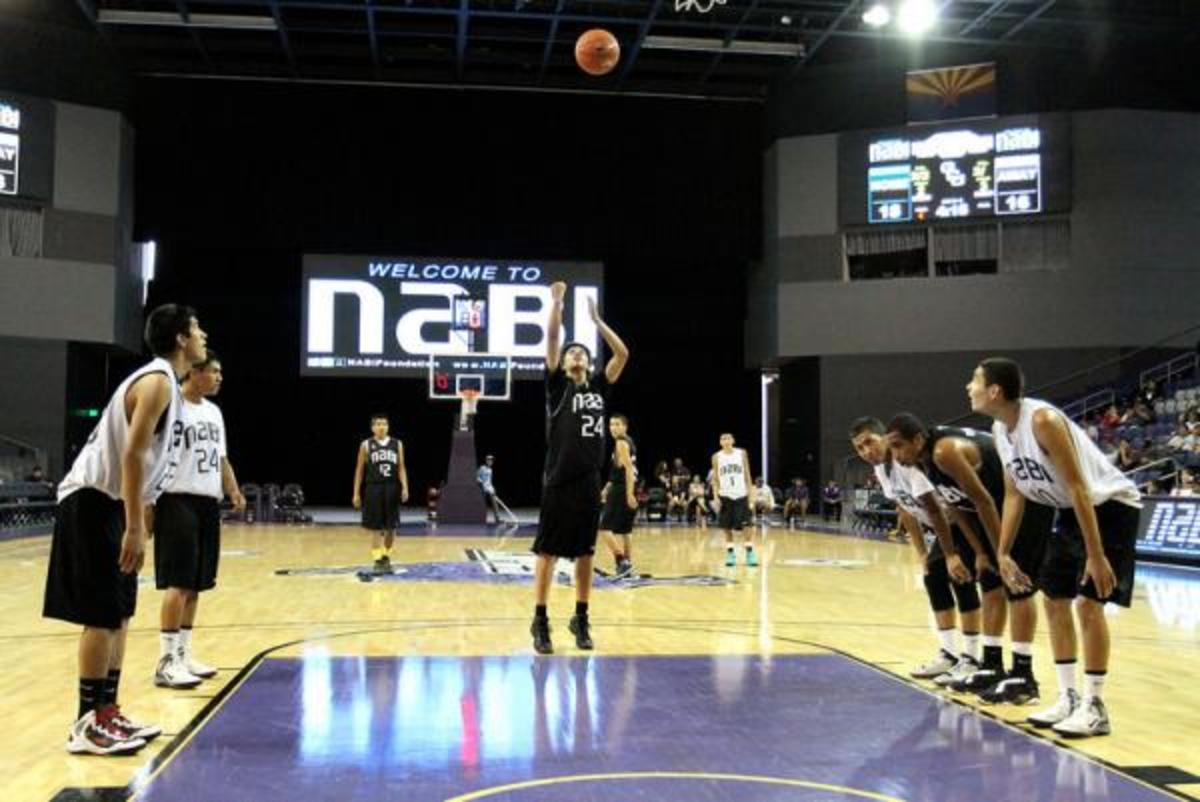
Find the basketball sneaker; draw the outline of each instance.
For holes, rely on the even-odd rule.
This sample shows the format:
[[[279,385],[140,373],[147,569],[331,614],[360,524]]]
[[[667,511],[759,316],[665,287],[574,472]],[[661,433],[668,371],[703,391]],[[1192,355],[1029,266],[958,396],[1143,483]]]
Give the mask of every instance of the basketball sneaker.
[[[216,668],[203,663],[197,660],[189,654],[183,655],[183,662],[187,671],[193,675],[201,679],[207,679],[213,677],[218,673]]]
[[[727,567],[736,567],[736,553],[733,549],[728,549],[726,554],[725,565]]]
[[[160,658],[155,674],[155,686],[176,689],[191,689],[201,684],[201,679],[188,671],[183,662],[177,654],[168,654]]]
[[[73,754],[120,755],[132,754],[145,746],[146,740],[139,738],[133,738],[113,720],[112,711],[115,707],[110,705],[98,711],[88,711],[70,727],[66,750]]]
[[[759,561],[756,550],[748,549],[746,553],[746,565],[749,567],[758,567]]]
[[[114,709],[112,713],[112,720],[115,725],[126,732],[130,738],[139,738],[147,742],[162,734],[162,728],[158,725],[135,722],[124,715],[119,706],[111,705]]]
[[[1111,725],[1107,710],[1102,700],[1098,698],[1091,698],[1080,703],[1068,718],[1052,726],[1054,733],[1067,737],[1084,737],[1110,735],[1111,731]]]
[[[960,693],[972,693],[977,694],[987,690],[1007,678],[1007,674],[1002,667],[982,667],[964,678],[956,680],[949,685],[952,691]]]
[[[956,682],[964,681],[972,675],[980,670],[980,665],[974,658],[968,655],[962,655],[950,671],[937,676],[933,680],[934,684],[943,687],[950,687]]]
[[[958,661],[951,654],[941,649],[935,658],[910,672],[910,676],[917,679],[932,679],[951,671]]]
[[[535,617],[531,623],[530,632],[533,638],[533,646],[535,651],[539,654],[553,654],[553,648],[550,635],[550,630],[548,618],[539,617]]]
[[[590,624],[587,615],[575,615],[570,619],[569,626],[569,630],[575,637],[577,647],[582,650],[591,650],[595,647],[590,636]]]
[[[1080,698],[1075,688],[1068,688],[1065,694],[1060,694],[1054,705],[1041,711],[1031,714],[1026,721],[1036,727],[1043,728],[1052,727],[1070,718],[1080,706]]]
[[[1007,678],[983,692],[979,693],[978,697],[983,704],[1010,704],[1020,706],[1036,703],[1040,699],[1038,683],[1033,678],[1009,674]]]
[[[633,571],[633,565],[631,561],[627,559],[617,561],[615,577],[621,578],[629,576]]]
[[[385,555],[380,559],[381,569],[382,567],[381,573],[386,574],[392,574],[394,571],[390,560],[390,556]]]

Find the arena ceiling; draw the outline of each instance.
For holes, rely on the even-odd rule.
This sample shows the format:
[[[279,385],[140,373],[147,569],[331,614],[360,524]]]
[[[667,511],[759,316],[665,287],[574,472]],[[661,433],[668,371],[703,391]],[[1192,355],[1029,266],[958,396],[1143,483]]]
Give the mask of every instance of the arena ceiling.
[[[311,81],[352,82],[693,96],[747,100],[762,100],[771,80],[817,65],[877,59],[903,48],[920,48],[927,58],[943,50],[954,59],[986,59],[1035,50],[1075,51],[1092,54],[1126,46],[1181,46],[1200,44],[1200,0],[938,0],[940,21],[919,43],[890,28],[874,29],[862,21],[869,0],[697,0],[710,11],[678,7],[680,0],[173,0],[74,0],[87,20],[116,50],[133,74]],[[613,31],[622,45],[621,61],[611,75],[589,78],[574,64],[573,47],[578,34],[597,26]]]

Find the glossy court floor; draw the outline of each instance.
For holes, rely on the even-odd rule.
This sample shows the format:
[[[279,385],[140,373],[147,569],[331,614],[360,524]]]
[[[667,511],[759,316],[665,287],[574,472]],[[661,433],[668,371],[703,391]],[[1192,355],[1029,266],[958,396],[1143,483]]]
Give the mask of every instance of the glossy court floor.
[[[938,694],[905,673],[935,651],[918,567],[908,546],[837,534],[767,528],[760,568],[724,569],[719,533],[688,528],[643,528],[636,535],[637,582],[599,581],[592,601],[596,652],[579,653],[567,631],[573,590],[559,584],[550,598],[556,655],[536,658],[529,643],[528,536],[478,533],[470,537],[404,535],[394,554],[398,575],[369,583],[356,576],[368,542],[354,527],[225,527],[219,589],[203,597],[195,638],[197,655],[223,670],[193,692],[154,688],[159,597],[145,576],[129,644],[121,702],[134,717],[163,723],[167,733],[133,758],[69,757],[62,748],[75,703],[75,629],[38,617],[49,540],[38,538],[0,543],[0,713],[4,721],[0,768],[3,800],[114,799],[297,802],[305,800],[499,800],[510,802],[641,800],[829,800],[1130,802],[1200,796],[1200,572],[1141,565],[1134,608],[1111,612],[1116,658],[1107,693],[1115,734],[1065,745],[1019,725],[1029,708],[973,708],[969,699]],[[1044,630],[1038,638],[1036,664],[1046,700],[1055,690]]]

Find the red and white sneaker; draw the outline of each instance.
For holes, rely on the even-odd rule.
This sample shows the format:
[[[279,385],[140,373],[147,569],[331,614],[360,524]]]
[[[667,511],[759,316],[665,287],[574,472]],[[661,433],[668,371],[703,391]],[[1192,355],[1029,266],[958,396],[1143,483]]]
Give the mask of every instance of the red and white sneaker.
[[[112,720],[116,726],[123,730],[132,738],[139,738],[147,742],[162,734],[162,729],[159,725],[135,722],[124,715],[119,706],[113,704]]]
[[[116,706],[109,706],[99,711],[89,711],[74,723],[70,729],[66,749],[71,754],[117,755],[128,755],[136,752],[147,744],[144,739],[130,737],[129,733],[117,725],[111,716]]]

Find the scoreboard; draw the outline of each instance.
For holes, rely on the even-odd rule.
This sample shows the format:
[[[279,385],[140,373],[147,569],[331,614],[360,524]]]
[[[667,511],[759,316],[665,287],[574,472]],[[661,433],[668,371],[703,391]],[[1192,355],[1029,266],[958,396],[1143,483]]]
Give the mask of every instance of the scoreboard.
[[[1063,123],[1035,116],[936,126],[912,127],[898,131],[869,133],[857,140],[857,169],[851,168],[862,179],[865,160],[866,222],[873,224],[922,223],[968,218],[988,218],[1029,215],[1065,210],[1069,193],[1067,134]]]
[[[19,188],[20,140],[21,109],[14,104],[0,100],[0,195],[17,195]]]

